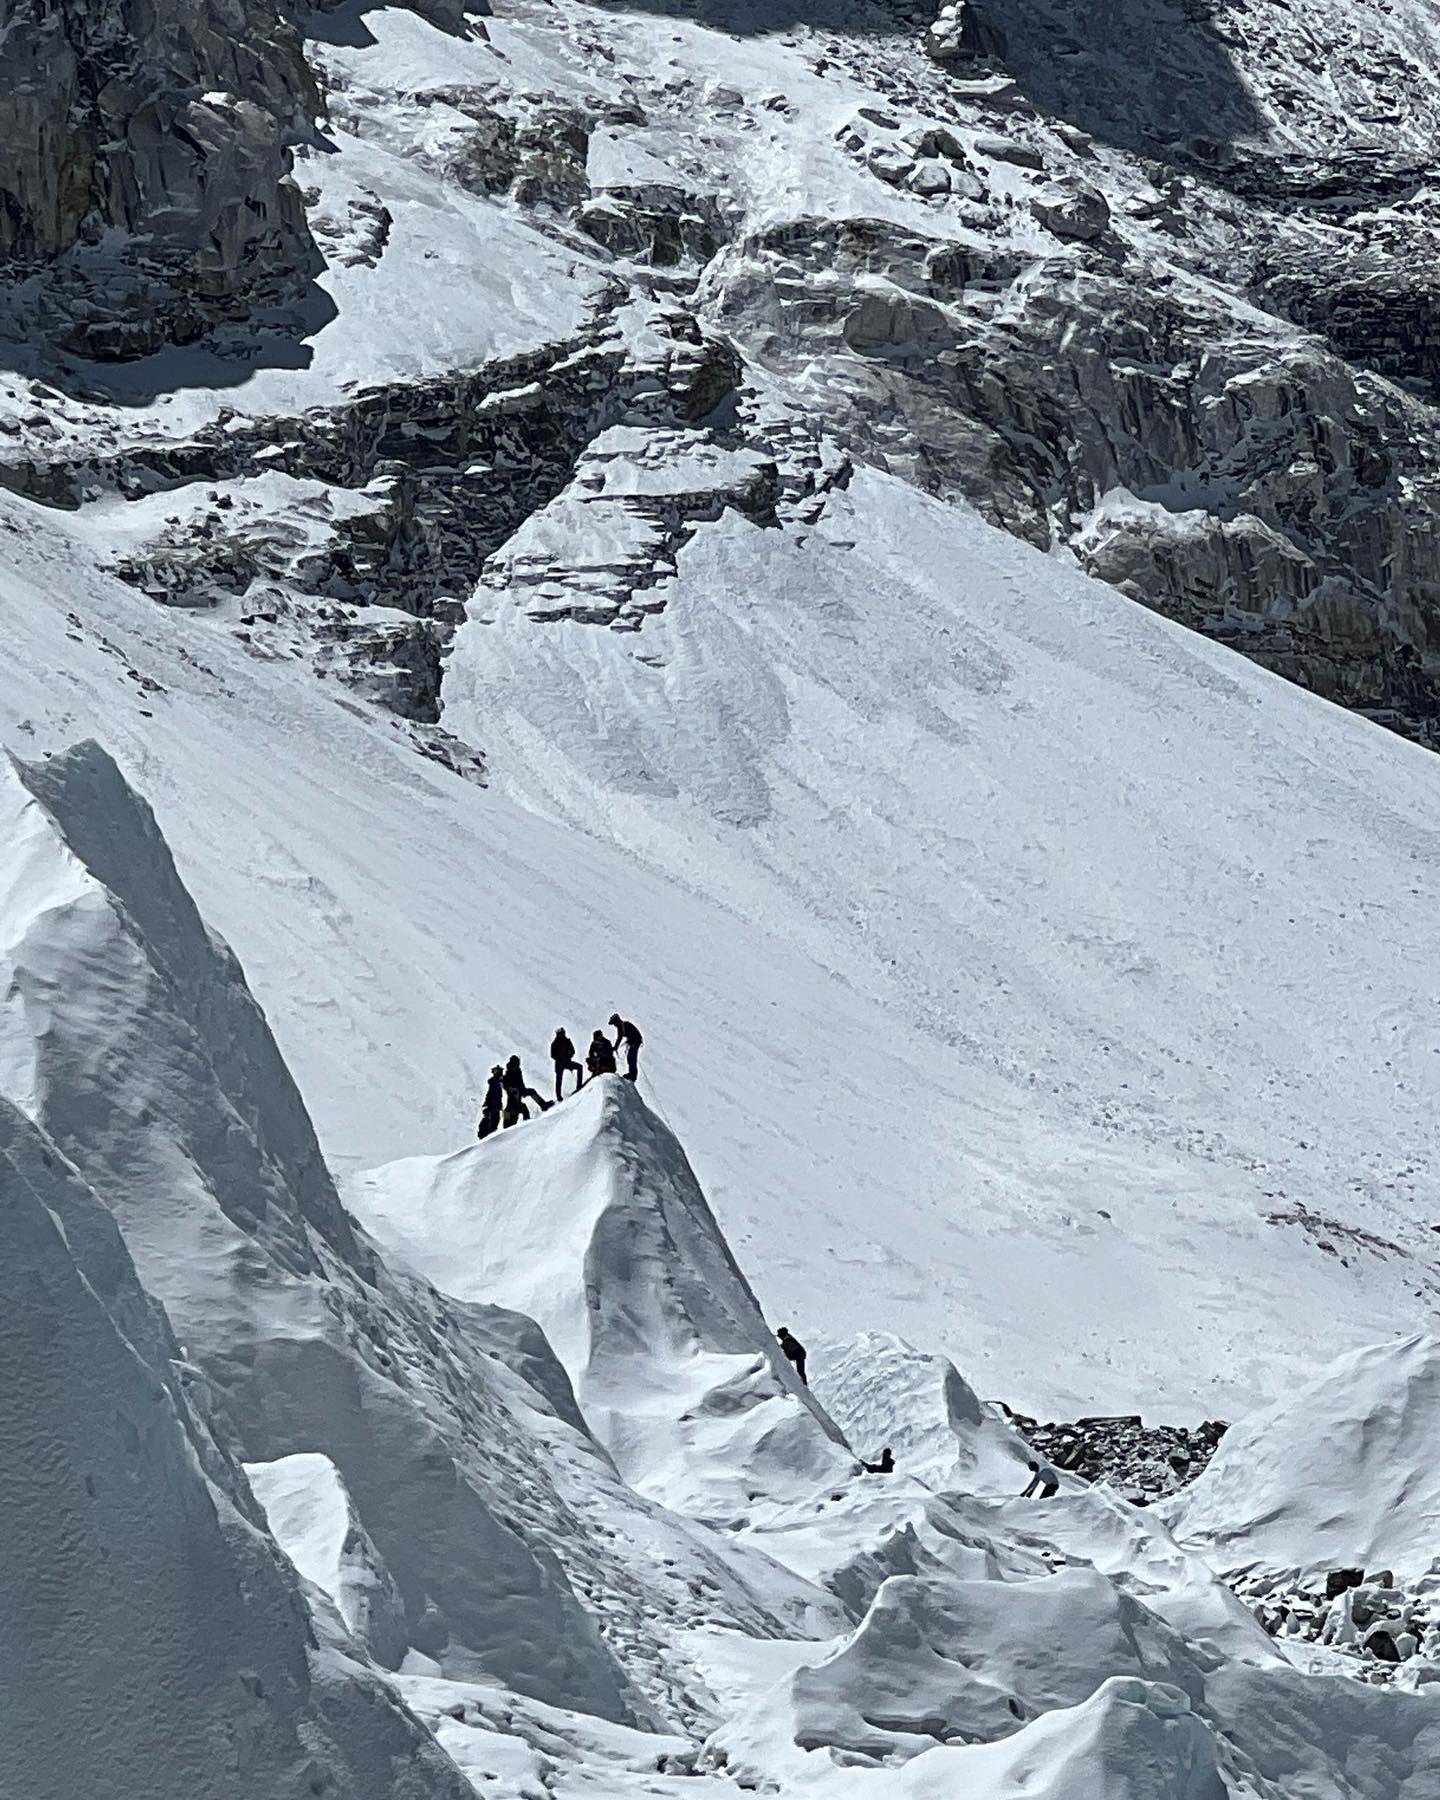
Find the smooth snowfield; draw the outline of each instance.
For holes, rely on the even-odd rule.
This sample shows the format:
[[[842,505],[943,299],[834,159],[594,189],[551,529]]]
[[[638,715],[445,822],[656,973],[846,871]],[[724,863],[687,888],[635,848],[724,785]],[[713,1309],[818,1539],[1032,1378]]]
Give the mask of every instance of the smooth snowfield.
[[[167,612],[87,568],[88,541],[57,516],[5,499],[10,652],[0,678],[4,738],[32,758],[96,732],[146,789],[203,909],[242,957],[333,1156],[350,1165],[446,1151],[469,1138],[485,1071],[511,1045],[538,1061],[557,1021],[580,1033],[620,1004],[647,1032],[641,1082],[678,1132],[769,1317],[807,1336],[880,1328],[952,1357],[981,1395],[1051,1412],[1133,1407],[1228,1415],[1344,1346],[1420,1320],[1430,1279],[1437,977],[1424,956],[1440,888],[1435,761],[890,479],[861,475],[804,545],[736,522],[705,529],[687,550],[663,626],[666,668],[644,668],[616,634],[576,627],[466,626],[450,677],[455,720],[491,747],[494,786],[484,791],[421,763],[382,717],[333,701],[305,670],[250,661],[211,621]]]

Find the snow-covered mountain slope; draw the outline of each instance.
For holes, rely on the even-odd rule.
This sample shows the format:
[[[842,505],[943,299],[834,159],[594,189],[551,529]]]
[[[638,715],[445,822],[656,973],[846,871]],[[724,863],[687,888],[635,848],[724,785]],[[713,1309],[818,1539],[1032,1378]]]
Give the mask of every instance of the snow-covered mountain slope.
[[[7,1441],[35,1448],[4,1481],[8,1765],[38,1771],[32,1791],[267,1793],[338,1790],[390,1800],[473,1791],[668,1795],[701,1780],[719,1797],[763,1785],[884,1800],[960,1787],[987,1800],[1053,1790],[1093,1800],[1209,1800],[1280,1793],[1296,1771],[1316,1800],[1399,1800],[1440,1780],[1440,1732],[1430,1699],[1299,1674],[1229,1605],[1205,1567],[1117,1497],[1077,1490],[1037,1503],[934,1490],[917,1474],[862,1475],[820,1409],[773,1360],[758,1306],[675,1138],[625,1081],[604,1078],[547,1118],[443,1160],[402,1162],[353,1181],[376,1225],[444,1284],[398,1267],[341,1208],[300,1099],[234,957],[204,926],[150,813],[96,745],[4,770],[5,1074],[24,1104],[0,1106]],[[96,1724],[53,1753],[58,1691]],[[485,1297],[487,1285],[554,1322],[555,1351],[533,1320]],[[878,1362],[903,1408],[912,1372],[895,1356]],[[139,1285],[133,1253],[185,1336]]]
[[[615,634],[561,622],[548,653],[513,627],[467,625],[450,679],[498,747],[488,791],[421,762],[381,719],[336,705],[296,661],[258,664],[209,620],[160,611],[92,569],[86,528],[8,501],[10,657],[0,679],[7,738],[33,757],[94,732],[145,782],[201,901],[243,956],[334,1156],[369,1163],[446,1150],[465,1137],[494,1055],[625,1007],[646,1028],[645,1078],[683,1139],[772,1319],[806,1334],[886,1328],[953,1357],[982,1394],[1053,1413],[1161,1403],[1210,1415],[1279,1389],[1284,1371],[1426,1315],[1435,1196],[1416,1148],[1431,1139],[1432,994],[1422,957],[1436,886],[1428,822],[1437,777],[1429,757],[1301,694],[898,482],[859,475],[804,545],[742,524],[713,526],[683,554],[686,607],[667,612],[674,671],[647,669]],[[722,788],[745,802],[750,824],[709,816]],[[759,606],[749,558],[762,552],[773,575]],[[566,657],[595,672],[583,690]]]

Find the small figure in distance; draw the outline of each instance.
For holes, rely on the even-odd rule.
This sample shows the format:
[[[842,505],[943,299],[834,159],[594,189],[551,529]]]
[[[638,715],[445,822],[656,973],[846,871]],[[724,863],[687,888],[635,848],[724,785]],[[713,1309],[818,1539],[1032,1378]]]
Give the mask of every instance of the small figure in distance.
[[[484,1097],[477,1135],[482,1141],[500,1128],[502,1110],[504,1103],[503,1071],[501,1065],[492,1066]]]
[[[557,1104],[563,1097],[563,1074],[572,1071],[577,1078],[573,1092],[578,1092],[584,1084],[584,1072],[575,1058],[575,1048],[565,1029],[558,1027],[549,1049],[555,1072],[555,1100]]]
[[[862,1462],[862,1466],[865,1472],[887,1474],[893,1472],[895,1466],[892,1451],[888,1445],[882,1448],[879,1460],[875,1462]]]
[[[626,1078],[633,1082],[637,1081],[638,1069],[638,1056],[644,1040],[637,1026],[623,1018],[617,1013],[612,1013],[609,1022],[616,1031],[614,1047],[617,1054],[623,1049],[626,1056]]]
[[[542,1111],[548,1110],[549,1103],[532,1088],[527,1085],[518,1055],[512,1055],[504,1069],[502,1079],[506,1102],[503,1124],[507,1128],[523,1120],[529,1120],[530,1114],[523,1102],[527,1099],[533,1099]]]
[[[588,1049],[586,1062],[589,1073],[592,1078],[616,1073],[616,1061],[614,1048],[601,1029],[597,1028]]]
[[[1036,1497],[1047,1499],[1053,1496],[1059,1489],[1059,1478],[1054,1469],[1047,1463],[1032,1459],[1028,1463],[1032,1478],[1029,1484],[1023,1491],[1020,1497],[1025,1498]]]
[[[784,1355],[794,1368],[800,1382],[808,1387],[806,1372],[806,1349],[790,1331],[783,1325],[777,1332],[777,1339]]]

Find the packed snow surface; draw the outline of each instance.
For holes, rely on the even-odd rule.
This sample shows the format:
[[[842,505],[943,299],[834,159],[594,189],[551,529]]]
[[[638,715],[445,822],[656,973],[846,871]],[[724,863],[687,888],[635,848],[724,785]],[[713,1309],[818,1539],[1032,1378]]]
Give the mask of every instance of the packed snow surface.
[[[782,1356],[715,1222],[680,1146],[622,1076],[605,1076],[550,1116],[435,1162],[419,1159],[360,1176],[347,1189],[351,1204],[374,1231],[455,1297],[502,1304],[535,1318],[565,1365],[584,1413],[630,1483],[683,1512],[743,1511],[747,1502],[845,1479],[855,1467],[839,1433]]]
[[[1440,1339],[1416,1336],[1348,1352],[1271,1405],[1249,1415],[1228,1432],[1210,1465],[1193,1485],[1161,1508],[1178,1539],[1219,1567],[1313,1574],[1339,1568],[1388,1569],[1403,1580],[1431,1573],[1440,1557],[1440,1475],[1433,1452],[1440,1428]]]

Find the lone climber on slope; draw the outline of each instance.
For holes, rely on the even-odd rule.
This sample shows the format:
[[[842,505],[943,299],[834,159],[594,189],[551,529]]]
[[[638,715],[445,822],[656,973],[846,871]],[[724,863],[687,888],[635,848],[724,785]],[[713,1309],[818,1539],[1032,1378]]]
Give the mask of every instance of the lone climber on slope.
[[[1044,1499],[1051,1498],[1059,1489],[1059,1476],[1050,1464],[1041,1460],[1029,1460],[1028,1465],[1031,1472],[1031,1481],[1021,1494],[1022,1498],[1038,1497]]]
[[[800,1382],[808,1387],[806,1372],[806,1349],[790,1331],[783,1325],[777,1332],[777,1338],[784,1355],[794,1368]]]

